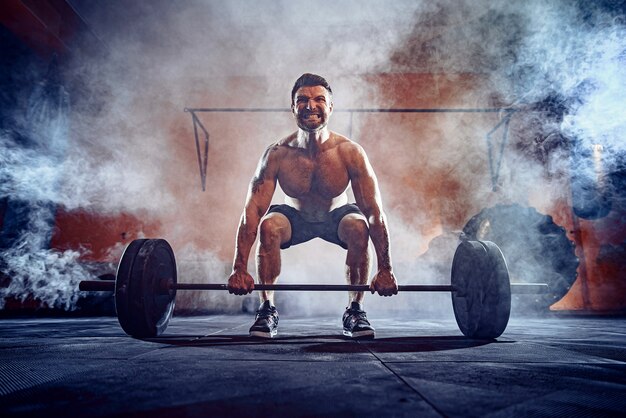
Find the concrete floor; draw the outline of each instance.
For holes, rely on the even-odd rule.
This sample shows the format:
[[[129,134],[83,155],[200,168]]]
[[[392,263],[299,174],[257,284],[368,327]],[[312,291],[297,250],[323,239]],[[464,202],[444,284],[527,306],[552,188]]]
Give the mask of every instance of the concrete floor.
[[[370,318],[377,329],[377,340],[364,342],[349,341],[340,336],[339,318],[281,318],[279,338],[269,341],[250,340],[246,336],[252,317],[248,315],[221,315],[208,317],[174,317],[163,338],[143,341],[125,336],[114,318],[8,319],[0,320],[0,416],[129,416],[146,417],[177,416],[194,417],[235,416],[291,417],[306,416],[482,416],[617,416],[626,414],[626,319],[577,317],[513,318],[504,334],[495,341],[471,341],[462,337],[453,319]]]

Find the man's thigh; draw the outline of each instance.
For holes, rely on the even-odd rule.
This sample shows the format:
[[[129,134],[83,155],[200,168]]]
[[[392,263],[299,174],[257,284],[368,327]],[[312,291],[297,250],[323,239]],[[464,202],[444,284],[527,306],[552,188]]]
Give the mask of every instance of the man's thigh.
[[[264,216],[261,221],[261,234],[268,233],[275,234],[279,237],[281,248],[285,245],[290,244],[292,235],[292,230],[290,221],[283,213],[277,212],[271,212]]]
[[[338,236],[341,241],[349,246],[350,246],[352,240],[367,241],[368,237],[368,225],[365,216],[361,213],[349,213],[343,217],[339,223],[337,231]]]
[[[356,204],[347,204],[331,211],[329,215],[331,220],[330,231],[322,236],[323,239],[341,246],[342,248],[347,249],[348,247],[348,241],[345,233],[348,226],[351,226],[355,223],[365,222],[364,226],[366,226],[365,217]]]

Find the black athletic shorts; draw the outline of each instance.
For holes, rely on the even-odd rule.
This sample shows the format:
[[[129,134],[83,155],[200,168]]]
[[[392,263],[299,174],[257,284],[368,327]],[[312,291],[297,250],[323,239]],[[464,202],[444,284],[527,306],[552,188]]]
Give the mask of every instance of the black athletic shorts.
[[[347,244],[340,240],[338,234],[338,227],[342,218],[348,214],[354,213],[363,214],[356,204],[347,204],[337,208],[326,214],[324,221],[318,222],[309,222],[305,220],[297,209],[285,204],[271,205],[267,213],[280,213],[287,217],[291,225],[291,239],[280,246],[282,250],[312,239],[318,237],[347,249]]]

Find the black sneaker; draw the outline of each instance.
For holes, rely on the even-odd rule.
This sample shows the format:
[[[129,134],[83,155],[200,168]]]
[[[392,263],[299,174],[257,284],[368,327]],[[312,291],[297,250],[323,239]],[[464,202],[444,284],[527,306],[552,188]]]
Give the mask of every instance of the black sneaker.
[[[350,307],[347,308],[343,316],[343,335],[354,338],[374,338],[375,334],[375,330],[370,324],[366,316],[366,312],[361,309],[361,305],[357,302],[352,302]]]
[[[275,306],[271,306],[269,301],[265,301],[259,308],[256,314],[255,321],[249,331],[249,335],[253,337],[272,338],[277,335],[277,328],[279,317]]]

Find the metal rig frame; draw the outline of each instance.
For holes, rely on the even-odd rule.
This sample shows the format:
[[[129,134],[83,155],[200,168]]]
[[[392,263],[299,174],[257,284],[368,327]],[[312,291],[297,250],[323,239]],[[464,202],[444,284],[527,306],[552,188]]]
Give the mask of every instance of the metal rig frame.
[[[492,190],[496,191],[504,152],[508,137],[509,123],[512,115],[520,109],[506,108],[399,108],[362,108],[360,109],[339,109],[334,112],[350,113],[349,126],[349,136],[352,137],[353,117],[355,113],[505,113],[501,120],[486,134],[485,139],[487,144]],[[238,112],[243,113],[247,112],[280,113],[292,112],[290,109],[272,108],[185,108],[184,112],[191,113],[200,174],[202,191],[206,191],[206,183],[209,143],[209,133],[198,117],[196,113],[211,112],[215,113],[222,112]],[[498,156],[494,156],[494,140],[491,136],[503,125]],[[204,142],[202,145],[199,137],[198,129],[202,130],[204,137]]]

